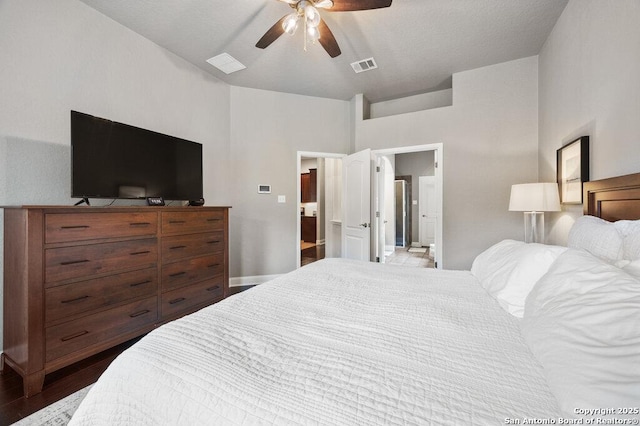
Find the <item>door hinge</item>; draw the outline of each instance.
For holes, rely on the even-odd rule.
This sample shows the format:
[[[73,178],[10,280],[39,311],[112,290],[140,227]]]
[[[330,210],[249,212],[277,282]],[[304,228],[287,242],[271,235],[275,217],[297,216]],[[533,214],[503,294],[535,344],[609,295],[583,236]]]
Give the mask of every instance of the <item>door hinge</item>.
[[[380,172],[380,166],[376,166],[376,172]]]
[[[375,216],[377,218],[381,217],[380,216],[380,212],[378,211],[376,211]]]
[[[380,263],[380,257],[376,257],[376,262]]]
[[[438,266],[437,260],[434,264],[434,268],[436,268],[437,270]]]
[[[437,168],[438,168],[438,164],[437,160],[434,164],[434,167]]]

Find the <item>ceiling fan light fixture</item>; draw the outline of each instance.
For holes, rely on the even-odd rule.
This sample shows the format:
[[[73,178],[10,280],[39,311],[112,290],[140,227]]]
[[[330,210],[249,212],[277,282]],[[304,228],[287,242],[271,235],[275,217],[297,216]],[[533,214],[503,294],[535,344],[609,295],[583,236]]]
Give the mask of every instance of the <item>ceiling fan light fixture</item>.
[[[307,29],[307,35],[309,39],[313,42],[317,41],[320,37],[320,33],[317,27],[315,26],[308,26]]]
[[[282,24],[283,29],[287,34],[291,35],[295,34],[296,31],[298,27],[299,17],[297,12],[296,12],[289,14],[285,19]]]
[[[304,8],[304,14],[306,21],[307,26],[312,27],[317,27],[320,22],[320,15],[317,9],[311,4],[307,4]]]

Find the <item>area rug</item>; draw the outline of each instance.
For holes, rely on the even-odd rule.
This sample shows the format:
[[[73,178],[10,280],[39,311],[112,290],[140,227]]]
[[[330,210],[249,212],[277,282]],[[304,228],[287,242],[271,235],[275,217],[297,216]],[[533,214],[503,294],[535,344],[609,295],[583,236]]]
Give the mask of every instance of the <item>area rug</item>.
[[[426,253],[427,249],[425,248],[414,248],[416,247],[408,249],[408,252],[413,253]]]
[[[13,424],[12,426],[60,426],[67,425],[71,418],[91,387],[90,385],[44,408]]]

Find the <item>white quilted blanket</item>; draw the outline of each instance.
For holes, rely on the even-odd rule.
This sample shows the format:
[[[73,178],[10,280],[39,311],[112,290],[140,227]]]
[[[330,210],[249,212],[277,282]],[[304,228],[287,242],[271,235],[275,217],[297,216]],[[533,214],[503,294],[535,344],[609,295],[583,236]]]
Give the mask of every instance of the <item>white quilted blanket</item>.
[[[504,424],[506,418],[557,418],[557,405],[545,382],[542,371],[522,339],[516,319],[505,313],[468,272],[426,270],[329,258],[242,293],[155,330],[117,358],[90,391],[69,425],[291,425],[430,425],[450,424],[471,425]]]

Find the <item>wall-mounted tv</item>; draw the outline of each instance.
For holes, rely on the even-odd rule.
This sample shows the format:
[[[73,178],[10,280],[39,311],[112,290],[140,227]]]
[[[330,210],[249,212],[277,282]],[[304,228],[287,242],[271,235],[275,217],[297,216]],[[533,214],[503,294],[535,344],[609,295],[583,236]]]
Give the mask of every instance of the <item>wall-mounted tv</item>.
[[[202,144],[74,111],[71,111],[71,145],[72,197],[83,198],[110,198],[143,199],[147,197],[162,197],[169,200],[197,200],[203,197],[202,180]]]

